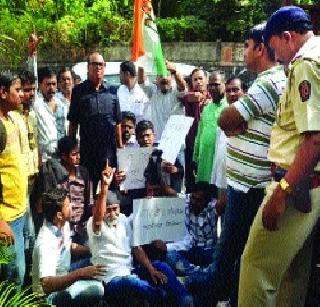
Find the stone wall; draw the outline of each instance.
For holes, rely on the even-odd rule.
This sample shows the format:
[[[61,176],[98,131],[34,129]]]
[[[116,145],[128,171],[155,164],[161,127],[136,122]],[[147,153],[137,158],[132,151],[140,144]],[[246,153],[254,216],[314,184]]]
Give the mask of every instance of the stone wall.
[[[207,69],[211,67],[232,66],[240,67],[243,66],[243,45],[238,43],[210,42],[181,42],[177,43],[163,43],[163,51],[166,58],[171,61],[207,67]],[[55,64],[52,66],[60,66],[82,61],[86,61],[86,53],[83,49],[79,50],[78,54],[72,54],[67,50],[48,50],[44,53],[39,52],[38,59],[39,66],[45,63],[50,63]],[[106,61],[122,61],[131,58],[131,46],[129,45],[116,44],[110,47],[98,48],[98,50],[104,54]]]

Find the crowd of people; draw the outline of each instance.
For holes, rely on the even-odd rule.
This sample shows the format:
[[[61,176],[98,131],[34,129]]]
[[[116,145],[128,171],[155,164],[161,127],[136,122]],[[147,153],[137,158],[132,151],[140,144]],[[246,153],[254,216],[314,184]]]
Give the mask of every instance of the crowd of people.
[[[255,26],[247,32],[244,48],[244,59],[248,70],[258,75],[249,87],[236,75],[227,79],[222,71],[207,72],[200,68],[193,69],[188,83],[172,62],[166,62],[168,74],[157,76],[155,83],[148,81],[143,68],[125,60],[120,66],[120,87],[116,90],[104,82],[105,61],[102,54],[94,52],[89,55],[87,80],[76,82],[76,77],[70,69],[64,68],[57,73],[49,67],[41,67],[37,72],[38,79],[29,71],[1,73],[0,79],[0,239],[15,255],[9,263],[0,267],[0,280],[11,280],[20,288],[31,283],[34,291],[45,294],[48,303],[59,306],[229,306],[249,307],[264,306],[304,306],[308,286],[314,231],[320,214],[318,204],[320,182],[318,170],[320,135],[319,117],[320,39],[313,34],[310,17],[299,7],[285,6],[273,13],[266,22]],[[166,242],[161,238],[140,246],[133,243],[133,203],[135,199],[158,197],[176,197],[182,194],[185,199],[185,237],[182,241]],[[117,164],[117,149],[152,147],[152,156],[146,169],[144,189],[120,190],[127,174]],[[174,164],[165,161],[157,147],[171,115],[192,116],[193,122]],[[217,229],[221,220],[221,234]]]

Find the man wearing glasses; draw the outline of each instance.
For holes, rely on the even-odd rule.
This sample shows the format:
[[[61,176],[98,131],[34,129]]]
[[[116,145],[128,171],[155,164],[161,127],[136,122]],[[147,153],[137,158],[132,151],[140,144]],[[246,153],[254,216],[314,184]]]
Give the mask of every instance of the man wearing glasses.
[[[85,166],[89,171],[93,184],[94,192],[101,174],[107,161],[110,166],[116,166],[116,156],[117,140],[119,146],[122,146],[121,141],[121,114],[118,100],[116,96],[110,93],[110,89],[104,82],[105,63],[102,55],[96,52],[89,54],[88,61],[88,79],[75,87],[72,93],[70,108],[68,116],[70,123],[69,132],[70,136],[76,136],[79,125],[80,127],[80,153],[81,159],[80,164]]]

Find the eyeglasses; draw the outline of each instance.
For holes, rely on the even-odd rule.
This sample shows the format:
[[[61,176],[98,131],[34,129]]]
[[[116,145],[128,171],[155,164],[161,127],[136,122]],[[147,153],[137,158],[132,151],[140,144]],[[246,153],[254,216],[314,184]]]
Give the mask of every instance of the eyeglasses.
[[[102,67],[101,68],[105,66],[105,63],[103,62],[89,62],[89,65],[91,65],[96,68],[98,67]]]

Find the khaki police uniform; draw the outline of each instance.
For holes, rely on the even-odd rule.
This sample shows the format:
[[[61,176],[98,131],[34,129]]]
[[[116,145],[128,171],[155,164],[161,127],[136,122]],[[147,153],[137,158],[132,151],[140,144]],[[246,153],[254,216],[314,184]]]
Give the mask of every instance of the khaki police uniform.
[[[266,195],[254,221],[241,261],[240,283],[239,290],[239,307],[288,306],[304,306],[304,299],[307,283],[311,253],[311,248],[306,248],[307,243],[311,247],[309,238],[320,215],[320,187],[311,190],[312,211],[308,213],[302,213],[288,203],[285,213],[280,220],[278,231],[269,231],[262,226],[262,212],[264,205],[270,198],[279,182],[271,182],[267,188]],[[289,74],[285,92],[280,101],[276,121],[272,129],[269,153],[269,159],[279,167],[286,169],[290,167],[303,140],[303,133],[310,131],[320,131],[320,37],[315,37],[309,39],[299,51],[289,67]],[[289,277],[290,281],[291,293],[285,293],[284,280]],[[282,300],[284,294],[291,302]],[[295,259],[295,267],[290,266]],[[320,169],[318,164],[316,170]]]

